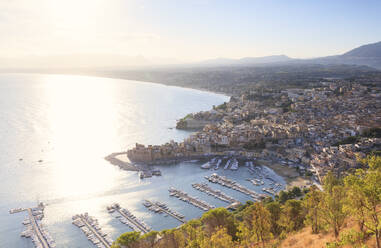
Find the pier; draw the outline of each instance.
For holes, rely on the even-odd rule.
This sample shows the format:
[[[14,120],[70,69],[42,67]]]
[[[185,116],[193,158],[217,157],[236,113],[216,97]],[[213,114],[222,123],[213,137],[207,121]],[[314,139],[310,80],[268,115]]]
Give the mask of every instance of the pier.
[[[115,203],[107,208],[110,213],[116,211],[120,214],[123,219],[120,219],[121,222],[129,226],[135,231],[139,231],[145,234],[151,231],[151,227],[150,227],[142,221],[138,220],[131,212],[126,209],[119,207],[121,206],[117,203]]]
[[[188,193],[176,189],[172,187],[169,189],[170,195],[170,196],[174,196],[178,198],[195,206],[203,210],[203,211],[207,211],[212,209],[216,207],[214,206],[213,206],[204,201],[198,199],[187,194]]]
[[[80,228],[85,234],[91,242],[95,245],[100,248],[110,248],[112,244],[113,241],[103,232],[99,226],[98,221],[98,220],[90,216],[87,213],[73,216],[73,224]]]
[[[220,176],[215,173],[214,173],[210,176],[205,176],[206,179],[213,183],[216,183],[221,185],[235,190],[250,196],[256,200],[260,200],[260,199],[265,197],[265,196],[247,188],[228,178],[224,176]]]
[[[11,214],[19,213],[27,210],[28,218],[23,221],[23,223],[27,229],[21,233],[21,237],[31,238],[35,246],[39,248],[52,248],[56,247],[56,243],[45,228],[44,228],[40,222],[44,216],[43,212],[45,207],[43,203],[39,203],[37,207],[33,208],[20,208],[12,209],[8,212]]]
[[[214,190],[207,185],[209,184],[203,183],[196,183],[192,184],[192,187],[196,189],[209,195],[213,196],[218,199],[219,199],[228,203],[231,203],[238,202],[237,200],[230,196],[229,196],[222,192],[218,190]]]
[[[171,216],[177,220],[183,223],[187,222],[184,219],[185,216],[170,209],[163,203],[157,202],[152,202],[148,200],[144,200],[146,201],[142,204],[150,210],[159,213],[164,213]]]

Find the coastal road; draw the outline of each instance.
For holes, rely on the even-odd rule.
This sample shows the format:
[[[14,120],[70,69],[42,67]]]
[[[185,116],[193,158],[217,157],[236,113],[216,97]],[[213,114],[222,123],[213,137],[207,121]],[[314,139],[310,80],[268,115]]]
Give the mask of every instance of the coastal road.
[[[42,248],[50,248],[50,246],[48,242],[47,242],[45,238],[42,234],[39,226],[34,216],[33,215],[31,208],[28,208],[27,210],[34,232],[37,236],[42,246]]]
[[[110,244],[100,235],[99,234],[87,221],[86,219],[81,216],[80,217],[83,222],[89,229],[98,239],[105,247],[110,248],[111,246],[111,244]]]

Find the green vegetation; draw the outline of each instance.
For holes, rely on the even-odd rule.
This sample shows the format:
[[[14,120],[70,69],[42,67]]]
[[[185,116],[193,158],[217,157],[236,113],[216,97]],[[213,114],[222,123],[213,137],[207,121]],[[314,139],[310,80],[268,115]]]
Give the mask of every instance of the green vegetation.
[[[246,143],[243,146],[243,148],[249,150],[260,149],[264,149],[266,146],[265,142],[261,141],[261,142],[254,141],[250,141]]]
[[[358,136],[350,136],[340,141],[333,144],[333,146],[336,146],[348,144],[353,144],[357,143],[360,139],[360,137]]]
[[[324,177],[323,192],[315,186],[303,191],[299,188],[295,187],[288,191],[282,191],[275,199],[267,198],[263,201],[254,203],[249,201],[242,205],[235,212],[230,212],[224,208],[213,209],[204,214],[200,219],[192,220],[178,228],[156,232],[151,232],[142,236],[135,232],[123,234],[113,244],[112,248],[144,248],[148,247],[161,248],[171,248],[184,247],[188,248],[273,247],[279,247],[283,240],[299,232],[306,227],[311,229],[312,233],[317,234],[332,233],[335,238],[327,243],[325,247],[366,247],[366,242],[374,242],[377,248],[381,247],[380,241],[381,231],[381,157],[370,156],[361,161],[366,169],[359,169],[343,178],[337,178],[333,173],[329,173]],[[356,223],[356,228],[344,228],[349,221]]]
[[[371,128],[371,129],[364,131],[362,135],[354,136],[350,136],[340,141],[332,145],[335,146],[336,146],[348,144],[354,144],[360,141],[361,137],[372,138],[381,138],[381,128]]]
[[[364,131],[363,135],[362,135],[363,137],[374,138],[381,138],[381,128],[375,127],[377,128],[372,128],[368,130]]]
[[[214,106],[214,109],[217,110],[226,110],[227,106],[227,104],[225,101],[224,103],[217,106]]]

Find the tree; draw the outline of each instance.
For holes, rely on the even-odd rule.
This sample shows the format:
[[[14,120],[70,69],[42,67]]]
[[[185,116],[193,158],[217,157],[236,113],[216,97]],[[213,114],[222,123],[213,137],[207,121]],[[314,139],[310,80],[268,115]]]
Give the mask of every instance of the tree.
[[[281,227],[278,222],[279,219],[281,215],[281,206],[279,202],[269,202],[269,203],[265,205],[270,214],[270,229],[272,233],[274,236],[278,236],[281,232]]]
[[[234,240],[236,238],[237,228],[235,223],[233,214],[226,209],[221,207],[222,208],[217,208],[209,211],[207,212],[201,217],[201,221],[204,225],[204,230],[210,235],[218,228],[222,227],[221,226],[226,228],[229,235],[233,237]]]
[[[314,233],[318,233],[321,226],[321,222],[320,218],[321,212],[319,205],[323,199],[323,193],[314,185],[310,187],[310,191],[307,193],[305,198],[303,201],[303,205],[307,212],[306,219],[306,223],[311,224],[313,234]]]
[[[380,208],[381,202],[381,157],[377,156],[369,156],[361,161],[370,168],[366,171],[360,169],[357,170],[355,175],[348,176],[345,181],[345,182],[349,189],[349,204],[353,205],[351,211],[365,228],[375,235],[377,247],[380,248],[381,224],[381,212]]]
[[[323,181],[323,185],[324,191],[330,194],[332,193],[332,190],[334,186],[336,186],[341,185],[341,181],[334,175],[332,171],[329,171],[325,177],[324,177]]]
[[[130,248],[137,247],[137,243],[140,236],[140,233],[138,232],[128,232],[123,234],[112,244],[112,248],[118,248],[125,247]]]
[[[302,196],[302,192],[300,188],[296,186],[294,187],[293,187],[290,193],[294,196],[292,197],[298,197]]]
[[[293,200],[288,200],[282,208],[282,212],[281,217],[279,222],[282,227],[284,227],[287,232],[296,231],[300,229],[304,226],[305,213],[304,209],[302,205],[302,201],[291,199]]]
[[[243,221],[239,226],[239,236],[243,245],[249,248],[252,242],[261,242],[263,247],[265,246],[265,241],[271,238],[271,234],[270,229],[271,229],[270,216],[270,212],[264,207],[262,203],[254,203],[253,205],[244,210]]]
[[[182,228],[181,228],[185,234],[186,238],[186,247],[189,248],[199,248],[204,241],[205,237],[204,231],[202,229],[202,225],[201,221],[197,220],[190,220],[189,222],[182,226]]]
[[[344,202],[346,198],[344,186],[338,185],[337,186],[329,187],[330,191],[324,192],[324,196],[323,201],[320,202],[320,206],[322,210],[322,218],[327,225],[331,226],[334,232],[335,237],[337,238],[346,218],[348,214],[344,207]]]
[[[278,198],[280,203],[284,204],[289,198],[289,194],[285,191],[281,190],[283,191],[280,191],[278,197],[276,198]]]
[[[216,231],[211,237],[204,240],[201,245],[200,248],[231,248],[235,245],[232,239],[232,236],[229,235],[226,228],[225,228],[220,227],[216,229]]]
[[[366,209],[365,204],[366,198],[363,191],[364,182],[361,176],[363,174],[362,170],[357,170],[356,174],[348,175],[344,180],[345,186],[347,190],[347,200],[345,205],[346,209],[357,221],[361,232],[365,232],[364,228],[366,216]]]

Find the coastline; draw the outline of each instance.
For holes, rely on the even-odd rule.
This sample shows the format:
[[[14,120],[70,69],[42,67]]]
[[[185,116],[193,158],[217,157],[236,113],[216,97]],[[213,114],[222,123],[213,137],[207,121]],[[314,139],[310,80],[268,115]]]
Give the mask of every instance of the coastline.
[[[312,181],[302,176],[297,172],[295,168],[291,168],[289,167],[273,161],[259,160],[257,160],[257,161],[275,171],[279,176],[283,177],[287,184],[286,185],[286,189],[289,189],[295,186],[302,188],[312,185]]]

